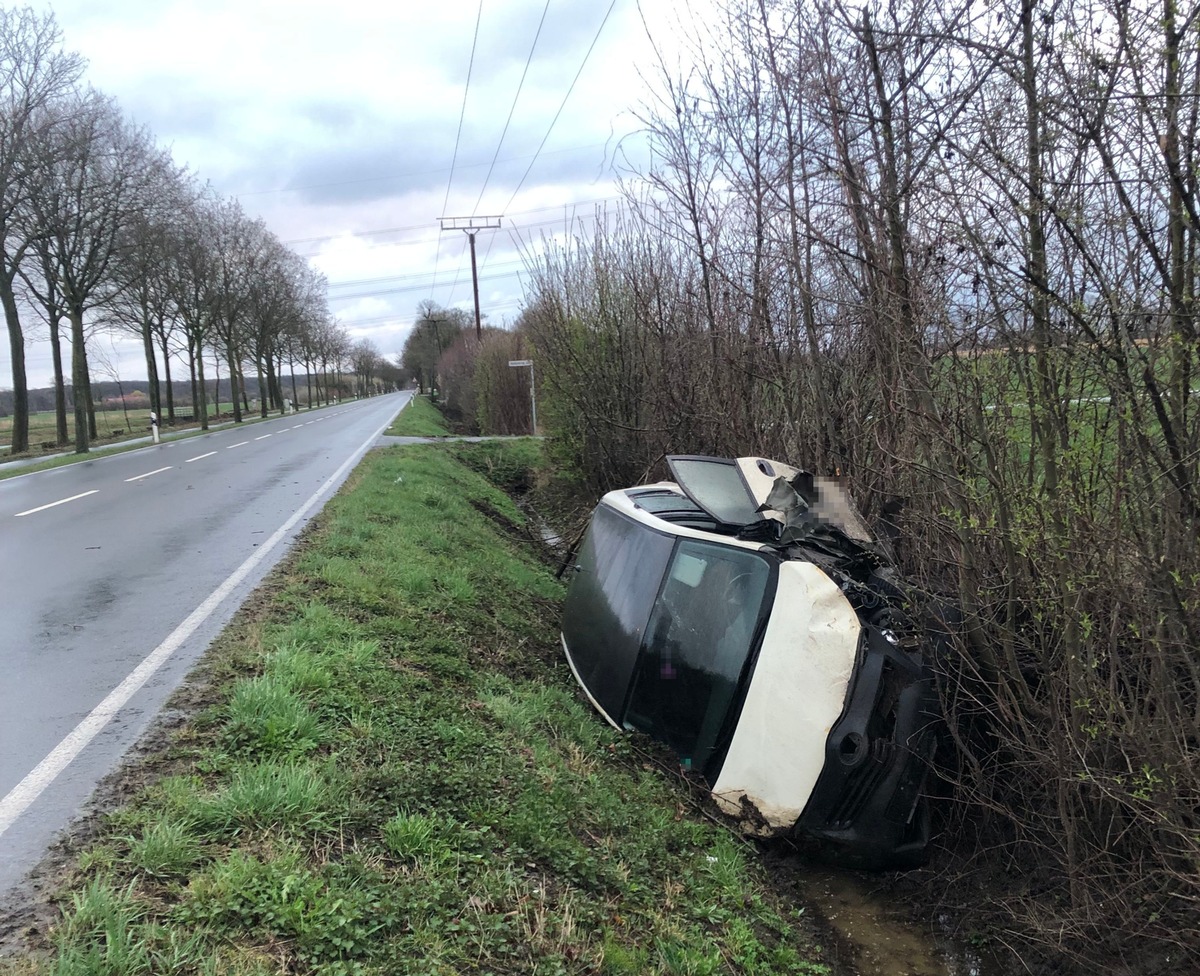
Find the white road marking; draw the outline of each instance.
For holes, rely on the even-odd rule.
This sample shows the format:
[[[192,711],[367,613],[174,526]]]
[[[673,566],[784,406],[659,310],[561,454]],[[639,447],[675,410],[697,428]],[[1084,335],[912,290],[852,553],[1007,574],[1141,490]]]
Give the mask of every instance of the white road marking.
[[[15,513],[14,517],[21,517],[39,512],[97,493],[100,489],[96,489],[85,492],[28,510],[19,513]]]
[[[300,429],[305,424],[299,424],[289,428],[293,430],[296,429]]]
[[[242,441],[226,447],[226,449],[233,449],[238,447],[243,446],[249,443],[249,441]]]
[[[255,441],[260,441],[264,439],[268,438],[272,436],[271,434],[266,434],[255,438]]]
[[[166,471],[171,470],[173,466],[166,466],[140,475],[125,479],[126,483],[138,481]]]
[[[317,490],[302,506],[298,509],[223,582],[156,648],[32,769],[0,802],[0,838],[170,657],[218,608],[323,497],[361,458],[390,423],[386,424],[371,435]]]
[[[214,455],[219,452],[213,451],[191,458],[187,459],[184,463],[189,463],[209,457]]]

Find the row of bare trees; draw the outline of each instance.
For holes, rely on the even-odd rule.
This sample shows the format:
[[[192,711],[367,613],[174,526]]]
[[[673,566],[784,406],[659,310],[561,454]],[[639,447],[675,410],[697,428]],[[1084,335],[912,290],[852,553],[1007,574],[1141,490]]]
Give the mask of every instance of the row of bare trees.
[[[9,337],[14,402],[11,453],[29,450],[28,382],[25,368],[30,313],[45,324],[55,366],[56,442],[68,444],[68,388],[74,404],[74,449],[85,453],[96,436],[87,342],[98,331],[133,333],[144,349],[152,410],[169,424],[176,419],[171,362],[186,362],[192,389],[191,408],[202,426],[209,424],[206,360],[229,377],[234,420],[240,422],[249,403],[243,378],[248,370],[257,376],[261,414],[300,398],[295,373],[302,367],[306,401],[375,390],[395,379],[380,373],[381,355],[367,340],[355,344],[345,329],[330,318],[325,280],[234,201],[223,200],[176,165],[148,131],[129,122],[114,101],[84,84],[84,61],[66,50],[52,14],[0,7],[0,298]],[[343,370],[353,365],[357,378],[340,389]],[[70,345],[70,364],[64,362],[64,340]],[[285,371],[292,389],[285,396]]]
[[[527,342],[522,332],[487,326],[477,335],[471,314],[463,309],[441,307],[429,299],[419,304],[414,325],[396,362],[402,376],[412,381],[419,391],[437,397],[441,410],[470,429],[488,435],[526,434],[531,432],[532,418],[528,375],[524,370],[516,371],[508,364],[527,357]]]
[[[728,0],[719,23],[694,27],[688,59],[662,66],[657,101],[643,112],[654,163],[630,177],[627,206],[592,235],[544,253],[521,325],[534,344],[552,447],[598,491],[647,476],[666,453],[769,454],[846,477],[863,506],[895,524],[908,576],[961,612],[951,656],[942,662],[944,701],[956,755],[941,770],[956,786],[952,830],[960,854],[1008,873],[998,900],[1019,933],[1052,949],[1189,968],[1200,947],[1200,432],[1196,301],[1200,278],[1200,3],[1036,0],[891,0]]]

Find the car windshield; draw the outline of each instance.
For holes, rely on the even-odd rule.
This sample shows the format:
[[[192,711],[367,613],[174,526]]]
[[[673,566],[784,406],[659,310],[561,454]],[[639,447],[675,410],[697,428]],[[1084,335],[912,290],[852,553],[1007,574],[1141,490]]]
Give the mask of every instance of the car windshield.
[[[818,524],[837,530],[855,542],[870,545],[872,537],[849,495],[837,480],[816,475],[777,461],[751,457],[732,459],[697,456],[668,456],[668,467],[683,493],[721,524],[740,528],[753,537],[754,530],[771,519],[785,527],[780,539],[794,541],[808,536]]]
[[[763,520],[757,509],[758,504],[751,496],[735,462],[728,459],[705,457],[673,456],[667,459],[669,469],[682,490],[698,505],[720,522],[732,526],[743,526]]]
[[[673,748],[685,765],[703,772],[720,747],[720,735],[736,697],[743,670],[752,650],[771,576],[771,563],[754,551],[685,539],[678,544],[647,627],[624,725],[649,733]]]

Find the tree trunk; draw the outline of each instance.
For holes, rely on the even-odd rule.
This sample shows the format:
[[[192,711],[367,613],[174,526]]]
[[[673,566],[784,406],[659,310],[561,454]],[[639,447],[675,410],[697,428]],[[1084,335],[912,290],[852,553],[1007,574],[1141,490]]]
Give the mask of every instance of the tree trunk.
[[[26,453],[29,449],[28,385],[26,376],[24,339],[14,295],[12,289],[12,280],[10,276],[5,280],[0,279],[0,302],[3,306],[10,341],[11,367],[14,394],[13,421],[9,451],[10,455]]]
[[[98,439],[97,426],[96,410],[90,383],[90,370],[87,363],[86,350],[85,346],[83,353],[86,399],[86,408],[89,430],[89,435],[92,441]]]
[[[272,408],[283,410],[282,355],[277,359],[270,352],[267,358],[269,384],[272,392]]]
[[[153,339],[149,320],[144,320],[142,326],[143,347],[146,360],[150,403],[151,409],[160,423],[163,419],[161,408],[161,394]]]
[[[265,379],[262,361],[261,357],[257,357],[255,361],[259,392],[259,409],[260,417],[264,419],[268,417],[268,405],[269,389]]]
[[[195,356],[196,372],[196,380],[193,387],[197,392],[197,397],[194,401],[197,415],[202,430],[208,430],[209,426],[207,390],[206,391],[203,359],[203,355]]]
[[[170,364],[170,358],[167,340],[164,334],[161,345],[164,359],[164,375],[166,390],[168,418],[168,423],[174,425],[176,421],[173,386]]]
[[[235,352],[231,347],[226,358],[229,370],[231,405],[235,423],[242,423],[244,419],[243,412],[243,396],[244,382],[239,383],[240,373],[237,364],[237,357]]]
[[[75,453],[84,454],[89,452],[91,427],[89,423],[88,408],[91,399],[85,350],[85,343],[81,309],[73,308],[68,313],[71,326],[72,350],[72,372],[74,399],[74,435]]]
[[[218,355],[214,357],[214,369],[216,377],[214,384],[213,398],[215,402],[214,412],[218,421],[220,414],[220,393],[219,389],[220,379],[219,373],[220,363],[220,357]],[[207,409],[204,416],[207,422]]]
[[[196,364],[197,360],[196,351],[196,344],[190,336],[188,342],[188,360],[192,397],[193,419],[198,422],[200,418],[199,412],[200,396],[200,387],[198,382]]]
[[[68,432],[67,422],[65,384],[61,351],[60,326],[57,316],[51,313],[49,326],[54,374],[55,395],[56,431],[56,441],[59,446],[65,446],[68,442],[70,436]]]

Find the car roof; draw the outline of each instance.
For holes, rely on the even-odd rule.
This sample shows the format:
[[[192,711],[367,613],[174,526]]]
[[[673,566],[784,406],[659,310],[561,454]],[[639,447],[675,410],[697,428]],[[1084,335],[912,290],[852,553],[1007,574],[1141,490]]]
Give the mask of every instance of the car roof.
[[[671,482],[660,482],[654,484],[615,490],[603,496],[601,503],[619,511],[651,529],[685,538],[692,538],[762,552],[771,552],[772,548],[759,542],[743,540],[727,534],[700,528],[687,524],[693,513],[696,518],[716,527],[711,519],[682,492],[678,485]],[[669,504],[672,495],[679,499],[677,507]],[[682,522],[670,517],[673,513],[683,518]]]

